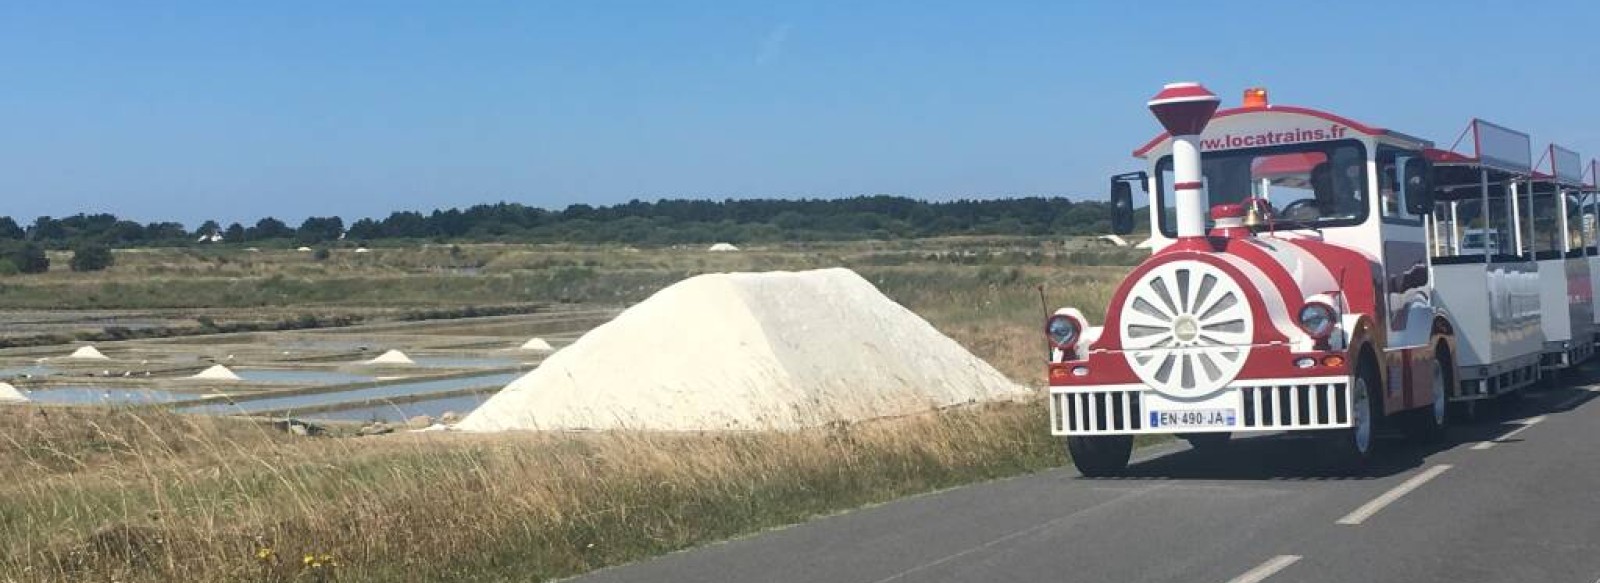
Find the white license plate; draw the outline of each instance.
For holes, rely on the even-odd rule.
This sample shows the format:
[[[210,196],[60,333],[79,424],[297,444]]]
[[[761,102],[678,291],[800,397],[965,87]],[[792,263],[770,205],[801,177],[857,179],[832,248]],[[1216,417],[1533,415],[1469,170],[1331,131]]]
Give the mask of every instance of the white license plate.
[[[1149,411],[1151,428],[1200,428],[1231,427],[1236,425],[1236,412],[1232,409],[1206,409],[1202,410],[1158,411]]]

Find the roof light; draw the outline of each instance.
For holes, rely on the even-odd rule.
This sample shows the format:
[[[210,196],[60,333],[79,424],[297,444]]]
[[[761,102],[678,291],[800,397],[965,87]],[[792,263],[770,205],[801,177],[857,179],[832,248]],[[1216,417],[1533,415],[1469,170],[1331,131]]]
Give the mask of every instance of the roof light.
[[[1261,87],[1253,87],[1245,90],[1243,96],[1243,108],[1265,108],[1269,106],[1267,90]]]

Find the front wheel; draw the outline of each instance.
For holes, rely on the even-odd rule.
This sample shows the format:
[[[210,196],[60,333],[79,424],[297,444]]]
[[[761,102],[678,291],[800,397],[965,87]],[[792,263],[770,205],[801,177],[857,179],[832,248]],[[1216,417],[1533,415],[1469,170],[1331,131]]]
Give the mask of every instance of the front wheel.
[[[1066,446],[1074,465],[1084,477],[1100,477],[1115,476],[1125,470],[1131,457],[1133,438],[1127,435],[1115,436],[1083,437],[1066,437]]]
[[[1351,389],[1352,396],[1351,413],[1352,427],[1331,432],[1324,441],[1331,468],[1337,471],[1353,472],[1363,470],[1370,461],[1376,448],[1375,429],[1378,417],[1381,413],[1381,396],[1375,391],[1379,384],[1375,370],[1370,366],[1362,366],[1352,380]]]

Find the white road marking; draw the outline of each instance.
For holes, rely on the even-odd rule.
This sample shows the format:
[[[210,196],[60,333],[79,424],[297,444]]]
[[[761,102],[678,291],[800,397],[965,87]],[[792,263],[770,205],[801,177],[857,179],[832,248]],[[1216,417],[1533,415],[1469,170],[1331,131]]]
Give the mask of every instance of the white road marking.
[[[1359,525],[1372,516],[1390,504],[1446,471],[1454,467],[1447,464],[1436,465],[1404,482],[1338,520],[1336,524],[1349,525]]]
[[[1227,583],[1258,583],[1299,561],[1302,557],[1298,555],[1279,555],[1232,579]]]
[[[1473,450],[1486,450],[1492,448],[1497,444],[1505,441],[1541,422],[1545,419],[1545,416],[1538,416],[1520,422],[1521,427],[1508,432],[1490,440],[1477,443],[1470,448]]]

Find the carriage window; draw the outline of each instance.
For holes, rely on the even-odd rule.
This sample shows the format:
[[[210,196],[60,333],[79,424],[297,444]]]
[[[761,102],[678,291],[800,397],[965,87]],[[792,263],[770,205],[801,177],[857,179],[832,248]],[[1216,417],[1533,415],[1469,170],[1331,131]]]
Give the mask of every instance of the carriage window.
[[[1319,228],[1358,224],[1367,217],[1366,153],[1359,142],[1344,141],[1293,146],[1203,153],[1202,174],[1207,206],[1241,202],[1250,197],[1258,197],[1270,203],[1275,215],[1271,228],[1288,229]],[[1169,155],[1157,163],[1158,196],[1163,210],[1160,219],[1162,232],[1170,237],[1176,234],[1175,203],[1171,185],[1173,180],[1171,159]]]
[[[1566,205],[1566,235],[1569,250],[1582,250],[1587,244],[1583,222],[1582,206],[1578,197],[1574,194],[1569,192],[1564,194],[1562,198]]]
[[[1433,247],[1431,251],[1435,258],[1499,256],[1503,258],[1516,254],[1510,198],[1503,182],[1492,183],[1488,188],[1488,198],[1485,202],[1481,186],[1465,181],[1460,181],[1440,189],[1433,216]]]
[[[1532,198],[1531,220],[1532,232],[1526,237],[1531,251],[1537,256],[1548,258],[1550,254],[1564,252],[1565,226],[1560,219],[1560,209],[1554,196],[1548,195],[1540,195],[1536,193]]]

